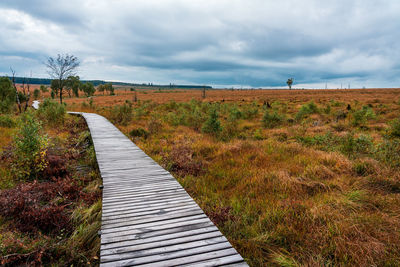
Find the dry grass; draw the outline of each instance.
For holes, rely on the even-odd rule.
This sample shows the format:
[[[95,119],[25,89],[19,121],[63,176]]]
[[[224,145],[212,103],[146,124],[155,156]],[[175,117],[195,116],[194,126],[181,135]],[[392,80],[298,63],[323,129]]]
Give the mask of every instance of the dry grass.
[[[146,91],[137,92],[140,103],[133,103],[132,121],[126,125],[117,125],[127,136],[134,129],[142,129],[148,135],[132,137],[136,144],[172,173],[252,266],[400,266],[400,198],[399,151],[395,149],[398,139],[389,136],[390,121],[400,116],[400,89],[373,89],[368,90],[235,90],[207,91],[207,98],[202,101],[200,91],[183,90],[165,93]],[[112,107],[132,99],[132,92],[116,91],[118,96],[95,96],[90,105],[87,99],[67,99],[69,109],[100,113],[111,118]],[[201,115],[203,124],[212,108],[217,108],[223,130],[219,133],[205,135],[195,122]],[[271,129],[263,127],[262,118],[265,111],[273,111],[282,116],[281,121]],[[355,113],[368,104],[375,116],[363,117],[355,124]],[[234,119],[230,119],[235,106],[241,113]],[[271,110],[263,105],[265,100],[272,105]],[[313,111],[310,99],[315,103],[317,111]]]

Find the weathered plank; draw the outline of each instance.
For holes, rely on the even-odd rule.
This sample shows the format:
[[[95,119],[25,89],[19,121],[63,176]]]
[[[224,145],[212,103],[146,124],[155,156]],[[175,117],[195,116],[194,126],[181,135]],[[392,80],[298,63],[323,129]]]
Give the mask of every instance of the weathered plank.
[[[92,136],[99,168],[103,181],[103,195],[100,262],[100,266],[132,266],[136,265],[145,266],[217,266],[221,265],[242,266],[248,266],[242,258],[171,174],[158,165],[105,118],[96,114],[73,112],[83,116],[86,120]]]

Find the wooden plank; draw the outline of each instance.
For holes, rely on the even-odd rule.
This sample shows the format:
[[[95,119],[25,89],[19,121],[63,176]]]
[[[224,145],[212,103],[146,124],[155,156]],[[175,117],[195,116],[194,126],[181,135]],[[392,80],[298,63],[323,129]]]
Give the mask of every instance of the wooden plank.
[[[237,252],[227,243],[222,243],[178,251],[172,253],[155,255],[154,256],[134,258],[130,259],[111,262],[102,262],[102,266],[131,266],[140,265],[141,267],[160,266],[158,267],[179,266],[186,264],[207,260],[215,258],[228,256],[237,254]]]
[[[108,210],[119,207],[137,207],[135,208],[144,207],[148,207],[153,204],[153,206],[150,207],[157,207],[155,206],[154,205],[163,205],[173,203],[180,203],[181,201],[188,200],[192,200],[186,195],[183,194],[179,195],[172,195],[174,197],[172,201],[171,199],[171,195],[165,196],[167,197],[161,198],[163,197],[157,198],[149,198],[152,199],[151,201],[145,197],[146,203],[143,203],[143,201],[135,201],[137,202],[127,199],[129,200],[119,202],[112,205],[107,205],[103,206],[103,208]]]
[[[206,221],[206,222],[191,224],[174,227],[168,228],[166,229],[156,230],[128,235],[121,236],[115,237],[110,237],[105,240],[104,238],[101,239],[102,247],[107,245],[114,246],[118,246],[122,242],[133,240],[150,238],[151,237],[156,237],[163,236],[169,234],[182,233],[180,232],[196,230],[205,228],[212,227],[218,230],[210,221]]]
[[[126,207],[115,209],[110,210],[106,209],[103,209],[103,214],[105,217],[110,216],[117,214],[122,214],[129,213],[133,211],[137,212],[141,211],[158,210],[164,209],[177,206],[179,205],[183,205],[192,202],[190,198],[186,200],[182,201],[177,201],[172,203],[168,203],[161,205],[155,205],[147,207],[142,207],[138,208],[132,207]]]
[[[247,264],[243,262],[243,258],[240,255],[236,254],[229,256],[216,258],[204,261],[193,263],[183,265],[181,266],[200,267],[207,267],[218,266],[222,266],[227,267],[225,266],[230,266],[241,267],[248,266]]]
[[[203,233],[201,234],[175,238],[174,239],[160,240],[152,242],[137,244],[135,246],[129,245],[121,247],[110,249],[101,249],[100,255],[106,262],[105,256],[114,257],[120,259],[127,258],[131,258],[133,252],[137,251],[141,251],[139,255],[144,256],[143,250],[150,254],[149,250],[156,248],[164,247],[164,253],[166,252],[165,248],[168,247],[171,249],[175,249],[179,244],[179,249],[183,249],[183,246],[188,247],[193,244],[193,245],[197,246],[200,244],[204,245],[206,244],[210,244],[214,239],[223,242],[227,241],[218,230],[213,232]],[[124,253],[123,257],[119,256]],[[194,242],[198,240],[200,242]]]
[[[175,252],[180,252],[191,249],[205,247],[211,247],[211,245],[219,244],[221,245],[217,247],[213,247],[212,251],[214,251],[223,248],[229,248],[229,242],[227,242],[225,237],[216,237],[204,240],[198,241],[189,242],[175,245],[167,246],[163,246],[152,248],[148,248],[147,244],[138,246],[139,250],[134,251],[103,256],[101,258],[102,262],[117,261],[135,258],[142,259],[147,257],[150,258],[150,256],[156,256],[172,254]],[[139,248],[145,248],[142,250]],[[198,253],[197,251],[193,253]],[[186,253],[182,255],[187,255]]]
[[[124,220],[134,220],[135,218],[139,219],[146,216],[158,216],[173,212],[183,212],[189,210],[195,209],[199,209],[199,207],[193,203],[188,203],[188,204],[181,206],[165,209],[159,209],[146,211],[138,212],[133,211],[129,213],[123,214],[119,214],[105,217],[104,215],[102,221],[105,222],[110,222]]]
[[[176,228],[186,226],[195,225],[208,222],[210,221],[206,218],[202,218],[200,219],[187,221],[171,223],[161,224],[150,227],[134,229],[127,231],[109,233],[103,234],[102,232],[101,237],[102,235],[101,242],[103,243],[107,243],[114,242],[115,238],[119,237],[128,236],[149,232],[161,230],[164,230],[172,228]]]
[[[208,227],[202,227],[198,229],[180,231],[175,233],[170,233],[163,231],[158,234],[160,235],[150,237],[140,236],[137,237],[133,236],[130,240],[113,243],[105,244],[102,247],[102,249],[111,249],[121,247],[135,246],[137,245],[156,242],[182,237],[185,237],[212,232],[219,232],[217,228],[213,226]]]
[[[195,203],[187,202],[189,203],[184,203],[179,205],[175,205],[172,207],[166,208],[150,209],[138,211],[134,210],[122,213],[115,213],[117,214],[107,216],[103,215],[102,218],[103,221],[108,220],[115,220],[124,218],[126,219],[128,218],[152,215],[156,216],[157,215],[162,215],[167,213],[171,211],[176,211],[189,209],[198,208],[198,207]]]
[[[129,222],[124,226],[117,227],[113,228],[103,229],[101,230],[102,235],[112,234],[117,235],[122,232],[122,234],[124,234],[131,230],[134,231],[141,231],[142,229],[146,229],[151,227],[155,227],[160,225],[163,226],[166,224],[173,223],[183,223],[189,221],[194,221],[200,219],[206,218],[205,214],[201,214],[199,215],[195,215],[179,218],[168,218],[162,221],[149,222],[140,224],[132,223],[134,222]]]
[[[201,208],[196,210],[192,210],[185,212],[181,212],[173,214],[165,214],[162,216],[149,216],[146,218],[139,219],[133,220],[129,220],[128,224],[125,219],[125,221],[116,222],[112,222],[108,221],[108,222],[102,225],[102,229],[111,229],[119,227],[121,227],[129,225],[139,225],[139,224],[155,222],[161,221],[165,222],[166,220],[171,219],[182,218],[190,216],[198,215],[202,214]]]

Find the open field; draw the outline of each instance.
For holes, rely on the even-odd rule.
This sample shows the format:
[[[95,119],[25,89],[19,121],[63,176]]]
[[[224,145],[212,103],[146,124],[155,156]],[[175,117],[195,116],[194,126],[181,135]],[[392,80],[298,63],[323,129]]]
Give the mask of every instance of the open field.
[[[229,102],[246,101],[256,101],[261,103],[265,100],[271,102],[276,100],[300,103],[314,99],[315,102],[320,103],[331,100],[344,101],[358,100],[364,103],[373,103],[377,100],[383,103],[390,103],[397,100],[400,96],[400,89],[360,89],[358,90],[232,90],[206,90],[206,101],[210,102],[221,101]],[[157,103],[165,103],[170,101],[183,102],[190,101],[191,99],[202,100],[202,94],[201,90],[142,90],[137,92],[138,99],[142,101],[150,100]],[[117,96],[103,96],[99,93],[96,93],[95,103],[106,106],[117,104],[121,104],[128,100],[133,101],[134,92],[117,90],[115,92]],[[84,99],[66,99],[66,103],[76,103],[84,101]]]
[[[201,99],[201,91],[160,92],[156,91],[138,92],[138,103],[132,103],[132,92],[116,91],[116,96],[96,96],[89,100],[81,98],[66,99],[69,110],[96,112],[106,116],[150,156],[171,172],[212,219],[224,234],[252,266],[272,265],[277,266],[396,266],[400,264],[400,89],[376,89],[372,90],[248,90],[209,90],[205,99]]]

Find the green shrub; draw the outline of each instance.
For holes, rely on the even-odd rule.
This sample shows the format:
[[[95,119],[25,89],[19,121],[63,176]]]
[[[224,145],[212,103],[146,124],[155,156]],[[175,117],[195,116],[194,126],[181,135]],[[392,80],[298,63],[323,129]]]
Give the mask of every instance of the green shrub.
[[[373,167],[367,162],[357,161],[353,166],[353,170],[357,175],[362,176],[366,176],[369,174],[373,173]]]
[[[157,119],[153,117],[153,119],[152,117],[148,124],[148,130],[150,134],[156,134],[162,129],[162,125],[160,121]]]
[[[136,128],[138,129],[134,129],[129,132],[129,135],[132,137],[142,137],[146,139],[147,138],[149,134],[145,129],[141,128]]]
[[[40,85],[40,89],[42,93],[48,92],[49,91],[47,86],[43,85]]]
[[[394,167],[400,167],[400,139],[390,139],[392,140],[387,139],[382,143],[378,146],[376,155],[379,160],[386,163],[387,164]]]
[[[356,155],[357,154],[362,154],[366,155],[370,154],[374,152],[374,147],[372,142],[372,138],[368,137],[369,136],[362,135],[358,137],[354,137],[354,135],[350,133],[345,136],[345,137],[341,139],[341,143],[340,150],[342,153],[351,157]]]
[[[132,119],[132,106],[128,104],[124,104],[122,105],[118,105],[113,108],[111,114],[111,120],[115,123],[123,125],[127,125]]]
[[[339,102],[337,101],[332,99],[331,101],[330,99],[330,102],[331,106],[336,107],[338,107],[344,104],[345,103]]]
[[[80,90],[83,91],[87,98],[88,97],[93,96],[96,90],[94,86],[91,82],[85,82],[87,83],[82,83],[80,86]]]
[[[296,136],[297,141],[305,145],[309,146],[313,146],[321,150],[328,151],[338,151],[352,158],[356,157],[360,155],[373,155],[375,151],[374,146],[370,137],[363,135],[356,137],[351,133],[350,133],[345,136],[339,136],[335,135],[331,132],[329,132],[324,135],[306,136]]]
[[[205,133],[209,133],[217,135],[218,134],[222,131],[222,128],[220,122],[218,118],[218,114],[216,109],[214,108],[213,108],[210,113],[208,118],[204,123],[202,127],[202,131]]]
[[[205,122],[206,118],[206,114],[203,113],[199,107],[196,107],[192,113],[190,119],[190,126],[191,126],[197,131],[199,131],[201,128],[203,123]]]
[[[273,128],[282,124],[284,120],[284,118],[283,116],[278,114],[276,111],[272,113],[273,112],[266,111],[263,116],[262,121],[264,127],[267,128]]]
[[[167,122],[171,125],[174,126],[182,125],[186,125],[187,118],[186,116],[186,112],[180,112],[179,110],[177,111],[169,112],[166,117]]]
[[[323,110],[324,113],[328,115],[331,113],[331,105],[327,104],[325,108]]]
[[[347,114],[346,112],[342,110],[339,110],[334,113],[335,119],[336,121],[343,120],[347,118]]]
[[[372,108],[368,106],[364,106],[359,110],[358,110],[353,113],[353,117],[352,124],[355,126],[365,125],[368,120],[376,118],[376,115]]]
[[[36,88],[33,93],[34,99],[38,99],[40,96],[40,90]]]
[[[256,104],[254,102],[253,104],[244,108],[243,109],[242,114],[242,118],[245,119],[250,119],[255,118],[258,114],[258,108]]]
[[[53,126],[63,124],[65,119],[66,111],[65,105],[64,104],[60,104],[57,102],[50,99],[45,99],[39,106],[39,108],[37,112],[39,118],[45,122]]]
[[[18,131],[14,137],[14,153],[12,161],[12,171],[15,176],[20,179],[34,179],[40,171],[44,170],[47,164],[46,158],[46,154],[48,143],[48,137],[41,134],[41,124],[35,118],[31,112],[27,112],[23,114],[20,122]]]
[[[0,113],[9,113],[15,103],[15,91],[9,78],[5,77],[0,77]]]
[[[239,132],[238,124],[237,121],[227,121],[222,128],[221,132],[219,134],[219,139],[223,141],[228,141],[237,136],[238,136]]]
[[[16,122],[13,119],[13,118],[8,115],[0,115],[0,127],[12,128],[16,126]]]
[[[243,116],[242,112],[240,111],[236,105],[234,105],[229,111],[228,120],[230,121],[234,121],[242,118]]]
[[[146,109],[146,106],[140,106],[136,108],[135,109],[135,116],[138,120],[139,119],[148,114],[149,113]]]
[[[390,123],[390,131],[389,129],[390,136],[398,138],[400,138],[400,120],[399,118],[394,120]]]
[[[298,112],[295,116],[296,121],[297,120],[300,120],[307,116],[307,115],[312,114],[319,113],[319,111],[317,105],[312,101],[310,102],[305,104],[301,106],[300,110]]]
[[[253,138],[256,140],[263,140],[264,138],[264,136],[261,130],[262,129],[256,129],[253,135]]]

